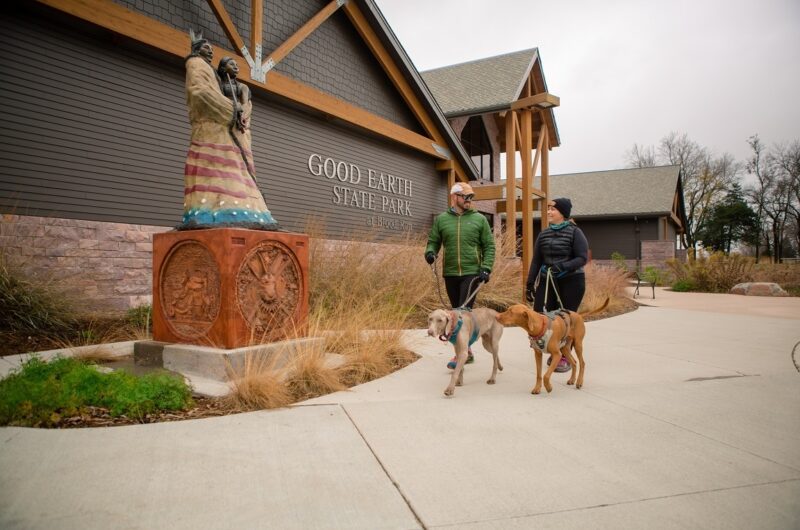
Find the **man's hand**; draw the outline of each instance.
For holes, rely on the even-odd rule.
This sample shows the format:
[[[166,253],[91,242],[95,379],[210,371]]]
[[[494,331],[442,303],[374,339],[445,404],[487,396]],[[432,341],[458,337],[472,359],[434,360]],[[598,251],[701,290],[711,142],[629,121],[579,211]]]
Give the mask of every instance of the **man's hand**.
[[[481,282],[488,283],[489,281],[490,275],[490,271],[486,269],[482,269],[479,273],[478,278]]]
[[[526,300],[530,303],[533,303],[535,298],[535,294],[533,290],[534,289],[529,288],[527,289],[526,290],[525,296]]]
[[[426,261],[429,265],[434,263],[436,255],[432,252],[429,252],[425,254],[425,259]]]

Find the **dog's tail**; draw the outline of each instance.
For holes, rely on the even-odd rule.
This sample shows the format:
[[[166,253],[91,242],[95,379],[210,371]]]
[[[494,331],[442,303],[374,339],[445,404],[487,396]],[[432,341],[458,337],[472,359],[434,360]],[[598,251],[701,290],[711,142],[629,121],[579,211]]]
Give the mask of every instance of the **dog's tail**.
[[[609,305],[610,301],[610,297],[607,297],[604,303],[599,307],[593,309],[589,311],[579,313],[582,317],[586,317],[600,312],[602,311]]]

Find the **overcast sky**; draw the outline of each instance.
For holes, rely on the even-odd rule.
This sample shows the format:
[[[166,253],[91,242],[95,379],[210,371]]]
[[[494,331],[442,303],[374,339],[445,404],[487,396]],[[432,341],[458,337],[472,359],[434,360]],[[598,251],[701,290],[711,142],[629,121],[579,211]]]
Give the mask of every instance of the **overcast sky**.
[[[800,139],[800,0],[564,0],[548,2],[531,0],[375,0],[406,51],[419,71],[538,46],[549,91],[562,99],[555,115],[563,146],[553,150],[550,159],[551,174],[624,168],[626,151],[634,144],[655,145],[672,130],[685,134],[717,155],[727,152],[742,161],[749,156],[748,137],[757,132],[768,145]]]

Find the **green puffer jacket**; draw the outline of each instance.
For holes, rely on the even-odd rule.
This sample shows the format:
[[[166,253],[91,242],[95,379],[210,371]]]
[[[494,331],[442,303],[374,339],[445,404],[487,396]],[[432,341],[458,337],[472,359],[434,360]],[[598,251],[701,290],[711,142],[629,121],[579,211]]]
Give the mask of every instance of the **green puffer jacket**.
[[[483,215],[474,210],[467,210],[460,216],[451,208],[436,217],[428,237],[428,242],[425,253],[438,253],[440,247],[444,246],[444,265],[443,276],[458,276],[478,274],[481,268],[491,272],[495,256],[495,245],[491,230],[487,220]]]

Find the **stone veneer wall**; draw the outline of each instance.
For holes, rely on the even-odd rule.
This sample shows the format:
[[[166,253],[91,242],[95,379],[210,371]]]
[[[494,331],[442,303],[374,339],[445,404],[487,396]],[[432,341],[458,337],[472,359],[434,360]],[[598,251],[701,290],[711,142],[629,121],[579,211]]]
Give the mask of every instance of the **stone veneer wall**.
[[[4,214],[0,223],[0,250],[10,262],[19,265],[32,276],[51,279],[58,284],[66,286],[70,293],[77,295],[80,301],[88,301],[87,307],[92,310],[121,311],[152,301],[152,234],[170,230],[164,227]]]
[[[641,242],[642,259],[641,260],[641,269],[644,270],[649,266],[660,268],[662,269],[666,267],[666,261],[676,257],[675,242],[667,240],[646,240]]]

